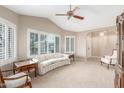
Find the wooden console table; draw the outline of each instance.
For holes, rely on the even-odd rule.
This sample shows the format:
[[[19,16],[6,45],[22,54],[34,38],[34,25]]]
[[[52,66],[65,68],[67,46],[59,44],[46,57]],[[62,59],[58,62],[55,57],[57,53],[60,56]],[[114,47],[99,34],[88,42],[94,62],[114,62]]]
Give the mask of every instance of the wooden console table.
[[[31,70],[34,69],[35,74],[35,78],[37,75],[37,71],[36,73],[37,67],[37,62],[36,62],[29,60],[24,60],[26,61],[22,61],[14,62],[13,64],[14,70],[13,69],[14,74],[17,70],[17,72],[21,72],[28,71],[29,74]]]

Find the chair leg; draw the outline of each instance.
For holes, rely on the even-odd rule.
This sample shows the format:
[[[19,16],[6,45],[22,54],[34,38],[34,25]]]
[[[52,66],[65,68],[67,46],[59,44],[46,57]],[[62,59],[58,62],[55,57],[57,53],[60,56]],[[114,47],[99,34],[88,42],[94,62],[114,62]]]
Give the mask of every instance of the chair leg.
[[[29,89],[30,88],[32,88],[32,86],[31,82],[28,82]]]
[[[110,67],[109,63],[107,67],[109,70],[109,65]]]

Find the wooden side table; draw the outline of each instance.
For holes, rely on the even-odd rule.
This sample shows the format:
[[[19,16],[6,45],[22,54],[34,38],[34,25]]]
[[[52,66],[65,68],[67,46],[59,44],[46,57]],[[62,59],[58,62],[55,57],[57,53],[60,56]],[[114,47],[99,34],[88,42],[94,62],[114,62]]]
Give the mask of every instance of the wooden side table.
[[[29,60],[24,60],[26,61],[22,61],[14,62],[13,65],[14,70],[13,71],[15,75],[16,71],[19,72],[23,72],[28,71],[29,74],[32,69],[36,70],[34,71],[35,73],[35,78],[37,75],[37,71],[36,73],[37,69],[37,62],[36,62]]]
[[[64,53],[70,56],[69,57],[71,60],[72,58],[74,62],[75,61],[75,57],[74,54],[68,53]]]

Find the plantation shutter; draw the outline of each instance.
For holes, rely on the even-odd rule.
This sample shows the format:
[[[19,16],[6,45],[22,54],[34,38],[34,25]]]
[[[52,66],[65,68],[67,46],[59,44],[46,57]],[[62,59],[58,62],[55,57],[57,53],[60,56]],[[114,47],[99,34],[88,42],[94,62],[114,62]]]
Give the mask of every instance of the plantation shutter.
[[[12,23],[8,21],[1,18],[0,19],[0,62],[5,62],[3,61],[7,62],[5,61],[10,62],[14,60],[15,60],[16,56],[16,41],[15,43],[16,39],[16,35],[15,31],[16,29],[16,25],[15,25]]]
[[[5,58],[5,25],[1,23],[0,24],[0,60],[6,59]]]
[[[74,53],[75,43],[75,38],[72,36],[67,36],[65,40],[65,46],[66,44],[65,48],[65,52],[68,53]]]
[[[13,28],[9,26],[8,25],[7,32],[7,58],[10,59],[8,58],[13,58],[14,56],[14,28]]]
[[[70,40],[67,36],[66,41],[66,52],[69,52],[70,48],[69,50],[70,46]]]
[[[71,48],[71,50],[69,51],[74,52],[74,38],[70,38],[71,42],[70,40],[71,46],[70,50]]]

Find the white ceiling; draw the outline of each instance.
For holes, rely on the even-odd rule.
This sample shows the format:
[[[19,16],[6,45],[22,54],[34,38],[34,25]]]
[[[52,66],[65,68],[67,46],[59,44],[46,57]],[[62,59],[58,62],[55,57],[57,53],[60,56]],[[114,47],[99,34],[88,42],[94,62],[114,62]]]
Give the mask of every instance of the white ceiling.
[[[26,15],[36,16],[40,17],[44,17],[49,19],[55,23],[56,24],[63,29],[76,32],[89,30],[98,28],[102,27],[111,26],[115,25],[116,20],[116,16],[123,12],[124,12],[124,5],[111,5],[107,6],[103,5],[79,5],[80,9],[75,12],[76,15],[79,15],[85,17],[85,19],[84,20],[80,20],[73,18],[72,18],[69,20],[68,21],[66,16],[55,16],[56,13],[66,13],[67,10],[68,12],[69,6],[67,5],[7,5],[4,7],[8,8],[13,11],[19,14]],[[76,6],[72,6],[73,9]]]

